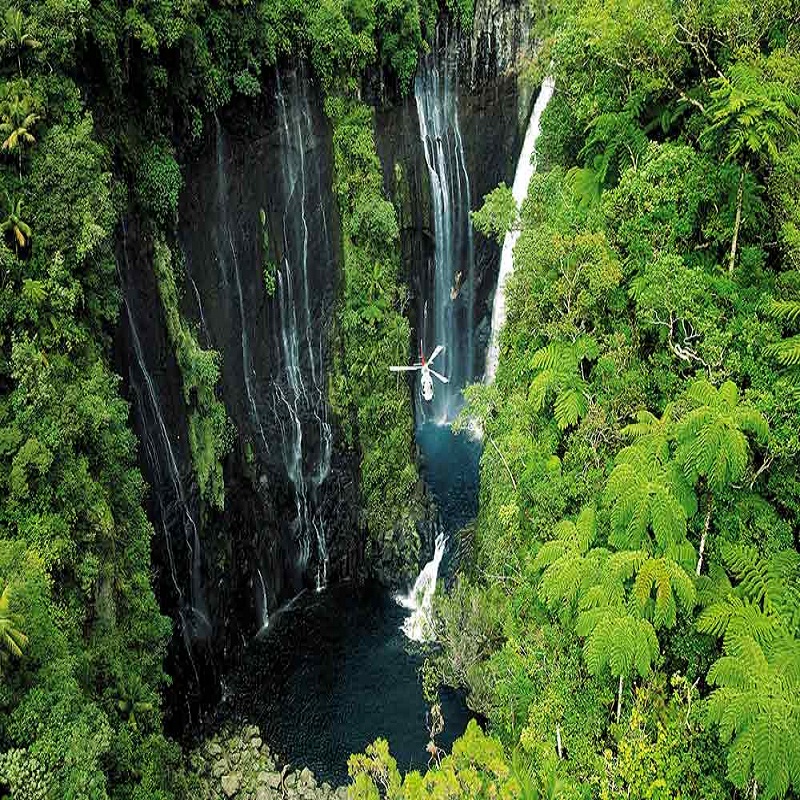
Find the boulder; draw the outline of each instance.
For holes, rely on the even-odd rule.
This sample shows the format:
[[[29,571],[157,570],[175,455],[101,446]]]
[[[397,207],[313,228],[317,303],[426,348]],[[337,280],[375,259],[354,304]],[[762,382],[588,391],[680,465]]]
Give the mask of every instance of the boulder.
[[[281,775],[276,772],[267,773],[267,778],[266,782],[268,787],[275,789],[279,788],[281,784]]]
[[[228,798],[233,797],[239,789],[241,784],[241,780],[239,774],[229,774],[222,777],[221,783],[223,791]]]

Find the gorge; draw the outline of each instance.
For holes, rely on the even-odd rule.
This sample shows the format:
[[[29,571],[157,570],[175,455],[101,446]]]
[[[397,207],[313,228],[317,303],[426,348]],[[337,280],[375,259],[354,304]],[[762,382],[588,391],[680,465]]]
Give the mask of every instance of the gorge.
[[[154,285],[126,278],[122,341],[137,428],[146,446],[143,467],[154,489],[151,510],[163,536],[155,547],[164,554],[170,580],[162,595],[173,598],[181,645],[172,647],[175,664],[192,686],[187,696],[214,697],[224,673],[258,632],[259,642],[274,641],[270,626],[303,591],[320,592],[330,584],[369,581],[371,570],[358,493],[358,454],[347,446],[328,398],[342,277],[340,218],[333,191],[331,128],[312,74],[302,66],[277,69],[254,104],[214,114],[205,137],[186,164],[176,243],[171,245],[178,284],[185,282],[178,312],[198,333],[201,346],[219,353],[219,383],[216,389],[235,432],[233,451],[224,461],[225,505],[217,508],[199,496],[193,468],[188,412],[181,402],[167,327]],[[452,420],[460,405],[460,389],[473,379],[485,345],[490,294],[499,256],[496,245],[482,238],[474,250],[470,214],[473,192],[486,191],[511,173],[527,120],[528,91],[519,89],[513,66],[524,52],[524,43],[495,40],[491,49],[471,54],[472,46],[494,32],[476,29],[471,41],[443,22],[436,47],[420,63],[413,91],[401,105],[379,107],[376,134],[385,181],[401,220],[402,272],[410,280],[413,301],[411,354],[423,342],[443,343],[450,383],[428,410],[413,390],[416,422]],[[438,515],[435,491],[412,535],[422,537],[421,566],[432,556]],[[143,272],[148,233],[132,231],[123,243],[122,253]],[[502,107],[506,122],[502,129],[485,130],[486,115]],[[390,576],[389,587],[410,588],[416,571]],[[498,135],[512,144],[501,157],[486,152]],[[483,59],[498,62],[481,66],[485,78],[476,81],[466,67]],[[140,341],[141,323],[131,307],[147,318],[147,342]],[[519,14],[513,2],[499,14]],[[190,564],[188,571],[175,571],[174,562]]]
[[[800,9],[797,2],[626,0],[249,0],[240,1],[4,0],[0,9],[0,735],[0,797],[4,800],[430,800],[437,798],[792,800],[800,791],[800,372],[800,125]]]

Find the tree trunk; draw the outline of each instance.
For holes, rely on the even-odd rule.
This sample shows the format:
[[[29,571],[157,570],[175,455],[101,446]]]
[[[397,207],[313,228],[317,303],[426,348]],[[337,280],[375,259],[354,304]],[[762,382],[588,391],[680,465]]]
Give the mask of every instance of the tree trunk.
[[[557,750],[558,758],[560,759],[563,757],[562,752],[562,747],[561,732],[560,725],[557,725],[556,728]]]
[[[736,210],[733,237],[730,253],[729,264],[729,274],[733,273],[738,244],[738,240],[741,222],[741,218],[743,195],[743,181],[749,167],[749,161],[747,161],[740,173],[737,191]]]
[[[624,676],[620,675],[619,680],[617,700],[616,717],[616,722],[619,723],[621,712],[621,705],[623,685],[623,677]]]
[[[699,555],[696,567],[696,575],[700,577],[703,562],[703,558],[706,545],[707,536],[709,531],[712,508],[712,499],[709,495],[708,506],[699,547]]]

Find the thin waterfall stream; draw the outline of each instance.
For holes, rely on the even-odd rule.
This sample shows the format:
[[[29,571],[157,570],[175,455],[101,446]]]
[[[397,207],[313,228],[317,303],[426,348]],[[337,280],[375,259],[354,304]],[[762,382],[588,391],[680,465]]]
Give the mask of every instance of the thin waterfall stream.
[[[519,230],[515,228],[506,233],[502,249],[500,266],[493,305],[491,323],[491,339],[487,349],[484,379],[484,383],[490,383],[494,380],[499,360],[500,349],[499,347],[500,335],[506,319],[506,287],[508,279],[514,270],[513,251],[519,236]],[[514,178],[512,193],[517,208],[521,208],[527,196],[531,179],[536,170],[536,146],[541,128],[541,117],[554,92],[554,81],[548,77],[544,81],[536,100],[530,118]]]
[[[297,535],[300,546],[300,568],[304,569],[310,558],[312,545],[316,552],[316,588],[319,592],[327,585],[328,557],[324,520],[317,505],[317,491],[330,472],[332,448],[332,433],[324,391],[324,331],[314,324],[309,286],[309,233],[308,210],[313,200],[308,194],[306,148],[313,137],[308,99],[295,73],[290,76],[292,86],[287,98],[279,74],[277,80],[277,101],[283,161],[283,188],[285,203],[282,219],[283,253],[277,275],[277,291],[280,326],[280,351],[282,358],[282,374],[274,382],[273,410],[280,426],[284,466],[295,491]],[[323,236],[328,241],[327,224],[322,213]],[[313,438],[303,434],[313,427]]]

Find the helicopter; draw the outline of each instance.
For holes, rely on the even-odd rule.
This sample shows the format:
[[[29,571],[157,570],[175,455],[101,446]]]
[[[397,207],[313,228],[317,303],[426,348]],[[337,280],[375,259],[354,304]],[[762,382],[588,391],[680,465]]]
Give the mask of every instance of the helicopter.
[[[389,370],[393,372],[414,371],[420,370],[421,374],[421,390],[424,400],[429,402],[433,399],[434,393],[434,387],[432,375],[439,379],[444,384],[450,383],[448,378],[432,369],[430,365],[434,360],[444,349],[443,345],[438,345],[428,359],[426,360],[423,353],[422,346],[420,344],[420,362],[409,366],[390,366]]]

